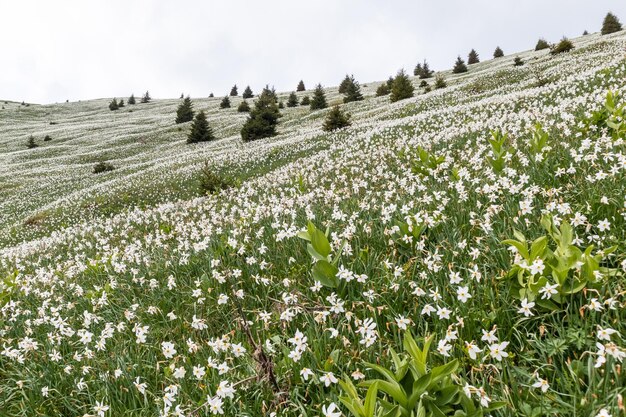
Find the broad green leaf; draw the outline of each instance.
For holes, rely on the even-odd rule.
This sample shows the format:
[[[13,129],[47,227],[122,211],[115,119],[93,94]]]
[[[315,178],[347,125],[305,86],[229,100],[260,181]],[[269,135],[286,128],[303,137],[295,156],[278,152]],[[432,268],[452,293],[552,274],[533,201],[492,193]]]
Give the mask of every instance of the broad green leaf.
[[[338,279],[336,276],[338,269],[337,267],[324,260],[319,260],[314,266],[312,272],[313,278],[318,281],[323,285],[327,287],[334,288],[338,287]]]

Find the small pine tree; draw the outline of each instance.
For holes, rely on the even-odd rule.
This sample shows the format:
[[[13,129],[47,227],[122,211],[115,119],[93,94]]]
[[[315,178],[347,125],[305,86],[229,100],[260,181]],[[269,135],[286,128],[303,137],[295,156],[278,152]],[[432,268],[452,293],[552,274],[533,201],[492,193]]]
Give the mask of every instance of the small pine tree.
[[[474,49],[472,49],[469,54],[468,57],[468,62],[467,62],[469,65],[478,63],[480,62],[478,54]]]
[[[121,108],[125,106],[124,101],[125,100],[121,99],[118,104],[118,107]]]
[[[301,80],[298,84],[296,90],[298,92],[305,91],[305,86],[303,80]]]
[[[344,103],[364,100],[360,90],[360,86],[358,82],[354,78],[354,76],[350,76],[346,88],[344,92],[345,96],[344,99]]]
[[[291,92],[288,98],[287,103],[287,107],[294,107],[298,106],[298,100],[297,96],[295,92]]]
[[[52,139],[50,135],[48,134],[46,134],[44,138],[44,142],[51,141]]]
[[[463,73],[467,72],[468,70],[466,65],[463,59],[459,56],[458,57],[453,68],[452,72],[456,74]]]
[[[613,14],[609,12],[606,16],[603,22],[603,25],[601,31],[601,35],[605,35],[621,31],[622,30],[622,26],[618,18]]]
[[[573,43],[568,39],[565,36],[559,43],[552,48],[550,52],[553,56],[557,54],[571,51],[574,47]]]
[[[118,110],[119,106],[117,101],[115,97],[110,104],[109,104],[108,108],[112,111]]]
[[[242,95],[242,98],[246,99],[255,97],[254,96],[253,93],[250,87],[251,86],[247,86]]]
[[[303,97],[300,104],[302,105],[300,106],[309,106],[310,104],[310,99],[308,95],[304,97]]]
[[[243,100],[239,105],[237,109],[238,112],[250,112],[250,107],[246,100]]]
[[[548,42],[545,39],[541,38],[537,41],[537,43],[535,47],[535,51],[543,50],[546,49],[550,48],[550,46]]]
[[[211,92],[208,97],[210,98],[214,98],[214,93]]]
[[[134,94],[130,94],[132,95],[128,98],[128,104],[130,105],[134,105],[136,104],[136,100],[134,96]]]
[[[423,71],[423,67],[421,63],[418,63],[414,69],[413,75],[416,76],[421,76],[421,75]]]
[[[495,58],[499,58],[504,56],[504,54],[501,48],[498,45],[495,50],[493,56]]]
[[[141,103],[147,103],[151,101],[151,98],[148,91],[146,91],[146,92],[142,98],[141,101]]]
[[[326,96],[321,84],[318,84],[314,90],[313,97],[310,103],[310,110],[317,110],[327,108]]]
[[[422,71],[420,75],[419,76],[420,79],[425,79],[433,77],[434,71],[430,70],[429,65],[425,59],[422,65]]]
[[[420,83],[419,87],[421,88],[426,87],[429,85],[427,81],[426,80],[422,80]]]
[[[390,76],[387,81],[387,87],[391,92],[392,86],[393,88],[394,77],[392,76]]]
[[[238,95],[238,92],[237,85],[235,85],[231,88],[230,95],[230,96],[234,97]]]
[[[280,109],[284,109],[284,104],[282,100],[280,102],[279,100],[278,107]]]
[[[514,62],[514,66],[520,66],[524,65],[524,61],[518,56],[519,57],[515,57]]]
[[[589,34],[587,30],[584,30],[582,35],[585,36],[587,36]]]
[[[26,145],[28,149],[32,149],[38,147],[39,145],[37,144],[33,135],[31,135],[28,139]]]
[[[447,83],[445,80],[444,76],[440,74],[435,79],[434,89],[442,89],[447,87]]]
[[[274,91],[266,87],[259,96],[255,103],[255,107],[251,110],[250,115],[242,128],[241,133],[242,139],[247,142],[253,140],[275,136],[278,120],[281,116],[276,103],[276,95]]]
[[[394,102],[408,98],[413,97],[414,93],[414,87],[412,83],[402,68],[397,74],[393,81],[393,84],[391,90],[390,101]]]
[[[351,80],[350,76],[346,74],[345,78],[343,79],[338,88],[339,95],[340,94],[345,94],[346,90],[347,90],[348,86],[351,82]]]
[[[222,100],[220,104],[220,107],[221,109],[230,108],[231,106],[230,100],[228,96],[225,96]]]
[[[387,95],[390,93],[390,89],[388,87],[387,82],[383,82],[377,89],[376,92],[376,96],[379,97]]]
[[[189,96],[187,96],[179,106],[177,110],[177,115],[175,120],[176,124],[188,122],[193,120],[194,116],[193,105]]]
[[[332,131],[346,127],[350,125],[350,115],[346,114],[340,109],[338,105],[335,105],[328,114],[323,124],[323,131]]]
[[[180,97],[178,98],[183,99],[184,97],[184,93],[181,93]]]
[[[204,111],[199,111],[194,120],[189,134],[187,139],[187,143],[194,143],[210,141],[215,139],[212,129],[209,125]]]

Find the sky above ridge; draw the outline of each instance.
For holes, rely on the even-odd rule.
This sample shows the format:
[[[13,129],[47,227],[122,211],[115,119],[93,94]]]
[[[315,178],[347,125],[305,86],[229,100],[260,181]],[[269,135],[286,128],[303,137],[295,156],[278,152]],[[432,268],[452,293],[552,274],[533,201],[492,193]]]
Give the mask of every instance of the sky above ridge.
[[[152,0],[0,0],[0,99],[38,103],[49,103],[109,97],[127,98],[133,92],[137,97],[149,89],[152,98],[174,98],[183,93],[192,97],[223,96],[237,83],[240,93],[247,84],[257,93],[265,84],[274,85],[278,91],[293,91],[301,78],[309,89],[319,82],[326,86],[338,85],[347,72],[363,83],[386,79],[402,67],[411,72],[416,63],[426,58],[433,69],[449,69],[459,54],[466,59],[470,49],[475,48],[482,59],[489,59],[497,45],[507,54],[532,49],[540,36],[552,43],[564,36],[577,37],[585,30],[597,33],[607,12],[612,11],[626,24],[626,0],[525,0],[521,1],[471,0],[414,1],[406,0],[317,0],[306,2],[295,0]]]

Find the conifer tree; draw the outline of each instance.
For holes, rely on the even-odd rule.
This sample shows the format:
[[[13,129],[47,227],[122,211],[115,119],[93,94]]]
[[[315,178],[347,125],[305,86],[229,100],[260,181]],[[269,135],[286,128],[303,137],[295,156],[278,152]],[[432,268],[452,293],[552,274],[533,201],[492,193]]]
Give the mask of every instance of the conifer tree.
[[[421,76],[421,75],[423,71],[423,67],[421,63],[418,63],[414,69],[414,73],[413,71],[414,76]]]
[[[310,103],[310,110],[317,110],[327,108],[326,96],[321,84],[318,84],[314,90],[313,97]]]
[[[278,107],[280,109],[284,109],[284,104],[282,100],[280,102],[279,100]]]
[[[609,12],[605,17],[601,31],[601,35],[605,35],[617,32],[622,30],[622,26],[618,18],[613,14]]]
[[[452,72],[456,74],[463,73],[467,72],[468,70],[466,65],[462,58],[459,55],[452,70]]]
[[[125,106],[124,101],[125,100],[121,99],[118,104],[118,107],[121,108]]]
[[[493,57],[495,58],[499,58],[504,56],[504,54],[502,50],[499,46],[497,46],[494,52]]]
[[[587,30],[584,30],[582,35],[585,36],[589,34]]]
[[[220,107],[221,109],[230,108],[231,106],[230,100],[228,96],[225,96],[222,100],[220,104]]]
[[[352,82],[350,76],[346,74],[345,78],[342,81],[339,86],[338,90],[339,94],[345,94],[349,84]]]
[[[310,99],[308,95],[304,97],[303,97],[300,104],[302,105],[300,106],[309,106],[310,104]]]
[[[142,98],[141,101],[141,103],[147,103],[151,101],[151,98],[148,91],[146,91],[146,92]]]
[[[524,61],[518,56],[514,58],[514,66],[520,66],[524,65]]]
[[[188,136],[187,143],[194,143],[210,141],[216,139],[211,128],[208,123],[205,112],[203,111],[199,111],[194,120],[192,125],[191,130]]]
[[[328,114],[324,122],[323,127],[323,131],[332,131],[346,127],[350,125],[350,116],[342,111],[338,105],[335,105]]]
[[[136,100],[134,96],[134,94],[130,94],[132,95],[128,98],[128,104],[130,105],[134,105],[136,104]]]
[[[297,96],[295,92],[291,92],[288,98],[287,103],[287,107],[294,107],[298,106],[298,100]]]
[[[233,97],[238,95],[238,91],[236,83],[231,89],[230,94],[230,96],[234,96]]]
[[[180,97],[178,98],[183,99],[184,97],[184,93],[181,93]]]
[[[276,103],[276,97],[275,92],[266,87],[255,102],[254,107],[251,111],[249,117],[242,128],[241,133],[242,138],[245,142],[273,136],[276,136],[276,127],[281,116]]]
[[[214,98],[214,93],[211,92],[209,95],[209,98]]]
[[[443,75],[438,75],[435,79],[434,89],[442,89],[447,87],[447,83],[444,78]]]
[[[543,50],[544,49],[548,49],[550,46],[548,42],[545,39],[541,38],[537,41],[537,43],[535,47],[535,51]]]
[[[344,99],[344,103],[346,103],[363,100],[363,97],[361,93],[359,83],[355,80],[353,75],[348,78],[349,82],[348,82],[344,93],[345,95]]]
[[[188,95],[179,106],[177,110],[177,115],[175,120],[176,124],[188,122],[193,120],[194,116],[193,106],[191,100]]]
[[[550,52],[553,56],[557,54],[571,51],[574,47],[573,43],[568,39],[565,36],[561,41],[552,48]]]
[[[119,106],[115,97],[110,104],[109,104],[108,108],[112,111],[118,110]]]
[[[237,109],[238,112],[250,112],[250,107],[246,100],[243,100],[239,105]]]
[[[296,90],[298,92],[305,91],[305,86],[303,80],[301,80],[298,84]]]
[[[387,95],[390,93],[390,88],[389,90],[387,82],[383,82],[377,89],[376,92],[376,96],[379,97]]]
[[[475,64],[480,62],[479,57],[477,53],[474,49],[472,49],[469,54],[468,57],[468,64]]]
[[[419,78],[422,79],[432,78],[434,71],[430,70],[429,65],[425,59],[424,61],[421,67],[422,67],[421,73],[419,74]]]
[[[254,96],[253,93],[250,87],[251,86],[247,86],[242,95],[242,98],[246,99],[255,97]]]
[[[35,139],[33,135],[31,135],[28,139],[26,145],[28,149],[32,149],[37,147],[39,146],[35,141]]]
[[[392,76],[390,76],[387,81],[387,87],[391,92],[391,90],[393,86],[394,77]]]
[[[408,76],[407,76],[403,68],[397,74],[393,81],[391,90],[390,101],[394,102],[408,98],[413,97],[414,93],[414,87]]]

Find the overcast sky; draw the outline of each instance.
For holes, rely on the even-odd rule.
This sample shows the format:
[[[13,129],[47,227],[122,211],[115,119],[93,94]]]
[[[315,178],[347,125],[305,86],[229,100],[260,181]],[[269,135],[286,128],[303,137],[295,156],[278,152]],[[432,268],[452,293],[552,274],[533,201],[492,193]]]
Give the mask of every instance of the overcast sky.
[[[490,57],[498,44],[508,54],[532,48],[540,36],[554,42],[564,36],[577,37],[585,30],[599,32],[604,15],[610,10],[626,23],[626,0],[616,0],[311,0],[307,2],[295,0],[153,0],[0,0],[0,99],[44,103],[81,100],[104,97],[140,95],[148,89],[154,98],[176,98],[183,92],[193,97],[222,96],[236,83],[241,91],[248,83],[255,92],[268,83],[280,91],[293,90],[301,78],[308,88],[319,82],[327,86],[337,85],[346,73],[353,73],[360,82],[383,80],[403,67],[410,71],[418,61],[426,58],[434,69],[450,68],[459,53],[465,58],[470,49],[475,48],[483,60]]]

